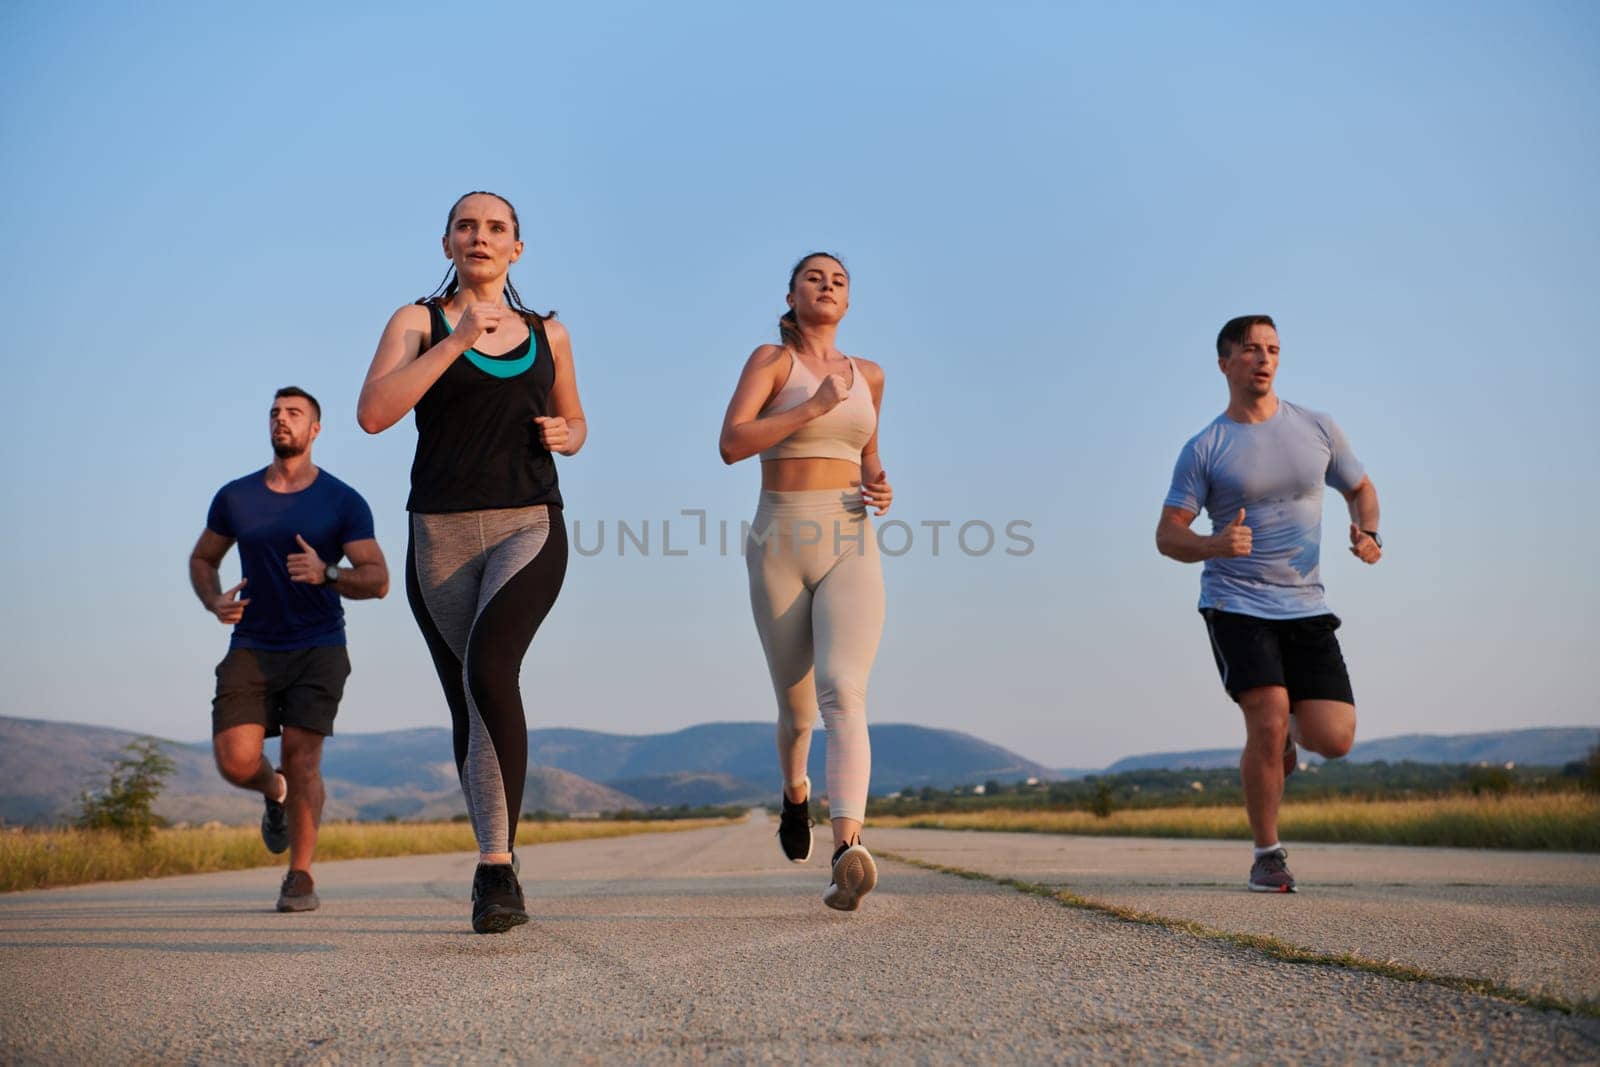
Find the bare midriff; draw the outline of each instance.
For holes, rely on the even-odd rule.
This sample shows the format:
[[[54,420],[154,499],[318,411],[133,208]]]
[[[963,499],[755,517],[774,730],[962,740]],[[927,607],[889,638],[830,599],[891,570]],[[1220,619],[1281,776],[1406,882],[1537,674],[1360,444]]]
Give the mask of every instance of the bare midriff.
[[[855,487],[861,483],[861,471],[859,463],[839,459],[813,457],[767,460],[761,462],[763,491],[792,492]]]

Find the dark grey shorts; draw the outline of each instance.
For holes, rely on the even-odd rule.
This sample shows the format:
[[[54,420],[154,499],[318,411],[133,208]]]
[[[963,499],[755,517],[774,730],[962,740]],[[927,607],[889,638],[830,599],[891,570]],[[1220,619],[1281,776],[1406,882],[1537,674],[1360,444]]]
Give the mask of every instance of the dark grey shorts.
[[[327,736],[333,734],[333,722],[351,668],[346,648],[341,645],[282,651],[232,648],[216,668],[216,694],[213,701],[213,737],[234,725],[262,724],[268,737],[280,735],[285,724]]]

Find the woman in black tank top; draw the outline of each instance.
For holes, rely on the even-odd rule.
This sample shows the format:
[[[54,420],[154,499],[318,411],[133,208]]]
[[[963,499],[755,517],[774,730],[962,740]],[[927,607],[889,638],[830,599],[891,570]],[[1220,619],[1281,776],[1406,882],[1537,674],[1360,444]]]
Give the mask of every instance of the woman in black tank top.
[[[437,292],[395,312],[384,331],[361,392],[357,420],[368,433],[381,433],[414,409],[418,440],[411,471],[410,538],[406,571],[408,598],[436,667],[453,722],[454,755],[481,856],[473,888],[473,928],[480,933],[501,932],[528,921],[512,855],[526,775],[527,737],[519,683],[520,665],[537,628],[555,601],[565,573],[567,546],[554,454],[574,455],[585,442],[587,429],[574,378],[570,341],[563,325],[526,308],[507,274],[524,250],[513,205],[496,194],[477,192],[464,195],[451,209],[442,243],[453,268]]]

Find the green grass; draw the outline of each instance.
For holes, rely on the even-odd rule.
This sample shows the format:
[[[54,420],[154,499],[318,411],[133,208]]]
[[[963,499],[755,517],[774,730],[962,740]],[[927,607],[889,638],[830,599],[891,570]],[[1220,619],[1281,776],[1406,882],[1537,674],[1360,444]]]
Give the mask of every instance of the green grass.
[[[1546,993],[1532,993],[1493,981],[1438,974],[1408,965],[1365,957],[1355,953],[1326,953],[1294,945],[1275,937],[1226,931],[1188,920],[1178,919],[1090,899],[1065,890],[1035,883],[932,863],[889,852],[879,852],[879,856],[923,869],[1002,886],[1052,901],[1064,907],[1103,915],[1122,922],[1171,930],[1204,940],[1225,943],[1256,952],[1273,959],[1294,964],[1336,967],[1368,973],[1399,981],[1427,983],[1462,992],[1499,999],[1538,1010],[1600,1018],[1600,1000],[1571,1000]]]
[[[1600,852],[1600,796],[1569,792],[1497,797],[1454,796],[1424,799],[1363,801],[1338,799],[1284,804],[1279,817],[1280,835],[1294,840],[1423,846]],[[1243,807],[1176,807],[1119,810],[1103,818],[1084,811],[1033,811],[1006,809],[925,815],[873,818],[873,826],[1125,836],[1248,839],[1251,834]]]
[[[255,827],[159,829],[145,842],[125,839],[111,832],[75,830],[16,831],[0,834],[0,892],[162,876],[284,865],[286,858],[267,852]],[[477,851],[470,826],[462,822],[443,823],[334,823],[321,827],[315,861]],[[555,842],[687,830],[725,824],[726,819],[687,820],[521,822],[516,838],[519,847]]]

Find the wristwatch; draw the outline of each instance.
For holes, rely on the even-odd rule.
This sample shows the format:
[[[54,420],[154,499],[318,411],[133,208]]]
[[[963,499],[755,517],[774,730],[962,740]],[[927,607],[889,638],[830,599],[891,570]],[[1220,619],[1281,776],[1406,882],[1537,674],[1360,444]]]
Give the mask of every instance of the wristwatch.
[[[1383,549],[1383,541],[1377,530],[1362,530],[1361,532],[1371,538],[1379,549]]]
[[[326,582],[330,584],[335,584],[339,581],[340,573],[338,566],[331,563],[326,566],[324,574]]]

